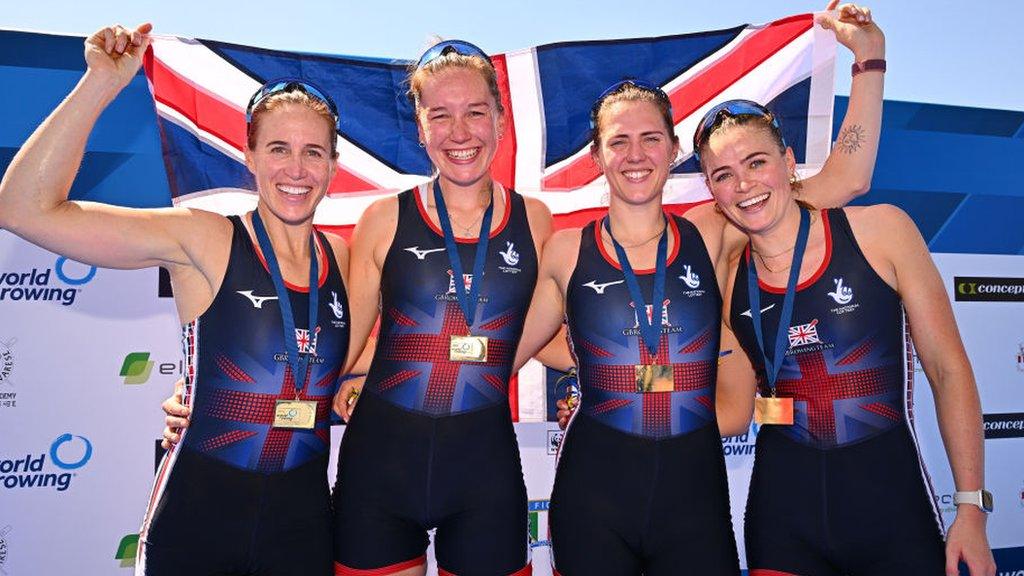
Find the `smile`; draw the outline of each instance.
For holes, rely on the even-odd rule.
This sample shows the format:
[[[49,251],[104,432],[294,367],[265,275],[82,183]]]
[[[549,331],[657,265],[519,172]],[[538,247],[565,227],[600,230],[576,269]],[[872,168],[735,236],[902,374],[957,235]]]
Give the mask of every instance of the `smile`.
[[[305,195],[311,192],[313,188],[302,186],[298,186],[276,185],[277,190],[285,194],[296,196]]]
[[[626,179],[632,182],[639,182],[643,180],[652,173],[652,170],[646,169],[648,170],[637,170],[625,171],[621,173]]]
[[[742,209],[745,209],[766,201],[770,197],[770,193],[765,193],[760,195],[750,198],[741,202],[736,205]]]
[[[473,160],[480,152],[480,147],[473,147],[475,148],[445,150],[446,156],[450,159],[457,162],[465,162]]]

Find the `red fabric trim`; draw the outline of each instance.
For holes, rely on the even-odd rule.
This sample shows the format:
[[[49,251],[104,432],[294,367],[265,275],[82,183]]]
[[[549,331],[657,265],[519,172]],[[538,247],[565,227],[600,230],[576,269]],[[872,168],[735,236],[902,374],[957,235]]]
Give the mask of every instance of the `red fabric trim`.
[[[607,252],[603,242],[601,240],[601,220],[594,221],[595,233],[595,238],[600,253],[607,262],[616,269],[621,271],[622,269],[619,263],[615,261],[611,254]],[[674,218],[666,215],[669,226],[669,232],[675,239],[674,245],[671,252],[668,256],[666,266],[671,265],[678,254],[680,246],[680,236],[677,225]],[[654,274],[655,268],[649,269],[635,269],[634,274]]]
[[[826,210],[819,211],[822,220],[825,243],[825,255],[819,267],[811,277],[798,284],[797,291],[801,291],[809,287],[818,281],[829,266],[832,254],[832,239],[828,214]],[[763,291],[775,294],[785,294],[786,288],[773,286],[768,285],[759,278],[758,281],[759,286]],[[749,265],[749,244],[746,251]]]
[[[422,556],[398,563],[383,567],[371,569],[357,569],[348,567],[338,562],[334,562],[334,576],[386,576],[392,574],[411,568],[426,564],[426,555]]]
[[[673,111],[673,120],[676,125],[716,97],[738,80],[813,27],[813,14],[804,14],[776,21],[751,35],[722,58],[669,93]],[[600,171],[589,154],[584,154],[566,166],[543,179],[543,189],[574,189],[595,181],[600,175]]]
[[[438,235],[443,237],[443,232],[438,225],[434,223],[427,212],[418,189],[414,189],[413,193],[417,207],[424,221],[432,231]],[[510,219],[511,207],[511,194],[508,188],[503,186],[505,201],[505,209],[502,220],[497,228],[491,232],[489,238],[494,238],[503,231]],[[468,244],[477,242],[478,238],[465,238],[456,236],[456,242]],[[433,181],[425,185],[431,188],[431,195],[432,192]]]
[[[317,255],[319,268],[318,287],[322,287],[325,283],[328,275],[329,264],[323,244],[319,235],[314,234],[316,245],[319,250]],[[269,267],[260,248],[257,241],[250,232],[250,239],[255,252],[257,256],[264,268],[269,274]],[[310,288],[297,286],[285,280],[284,282],[287,289],[302,293],[308,293]]]

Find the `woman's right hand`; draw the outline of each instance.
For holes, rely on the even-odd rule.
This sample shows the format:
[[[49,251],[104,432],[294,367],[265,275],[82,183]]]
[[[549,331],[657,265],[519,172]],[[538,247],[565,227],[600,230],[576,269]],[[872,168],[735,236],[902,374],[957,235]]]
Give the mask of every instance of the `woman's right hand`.
[[[132,31],[120,25],[109,26],[99,30],[85,40],[85,60],[90,73],[103,75],[114,83],[119,91],[128,85],[135,76],[142,64],[143,56],[150,45],[152,25],[145,22]]]
[[[818,16],[817,21],[823,28],[833,31],[838,42],[850,50],[857,61],[885,58],[885,38],[883,32],[874,21],[870,9],[860,5],[849,3],[839,5],[839,0],[830,0],[826,8],[826,13]]]
[[[184,380],[180,378],[175,384],[174,393],[162,403],[161,407],[166,414],[165,421],[166,426],[163,432],[163,439],[160,445],[165,449],[169,449],[180,441],[180,432],[189,425],[190,409],[183,404]]]
[[[565,430],[572,415],[579,403],[577,403],[571,407],[566,399],[563,398],[556,401],[557,413],[557,421],[560,429]]]
[[[349,422],[365,382],[365,374],[345,380],[342,384],[333,401],[333,410],[337,414],[347,423]]]

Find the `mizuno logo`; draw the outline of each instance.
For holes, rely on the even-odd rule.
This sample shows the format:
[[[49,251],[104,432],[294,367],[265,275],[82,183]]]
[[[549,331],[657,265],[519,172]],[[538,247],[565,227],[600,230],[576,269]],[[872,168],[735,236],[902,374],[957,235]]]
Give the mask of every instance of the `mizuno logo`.
[[[416,246],[404,248],[404,250],[409,252],[415,255],[418,260],[424,260],[427,255],[431,253],[443,251],[445,250],[445,248],[429,249],[420,249]]]
[[[603,295],[606,288],[610,286],[624,283],[624,280],[620,280],[604,283],[598,283],[593,280],[589,282],[582,285],[591,288],[599,295]]]
[[[744,316],[752,318],[752,312],[749,308],[748,310],[740,314],[742,315],[740,316]],[[761,313],[763,313],[775,307],[775,303],[761,309]]]
[[[243,291],[237,291],[237,293],[249,299],[253,305],[255,309],[262,309],[263,304],[267,301],[272,300],[277,300],[278,296],[255,296],[251,290],[247,290]]]

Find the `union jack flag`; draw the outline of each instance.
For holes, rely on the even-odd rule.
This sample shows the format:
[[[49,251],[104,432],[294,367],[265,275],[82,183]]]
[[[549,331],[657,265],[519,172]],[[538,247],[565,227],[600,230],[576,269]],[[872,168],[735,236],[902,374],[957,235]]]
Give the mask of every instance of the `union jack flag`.
[[[556,216],[556,227],[579,225],[596,217],[607,203],[606,184],[590,157],[590,105],[610,84],[631,76],[661,85],[672,99],[675,131],[682,143],[683,155],[666,188],[665,203],[679,210],[709,198],[688,144],[697,123],[708,108],[725,99],[746,98],[766,103],[780,118],[803,175],[818,170],[828,155],[832,120],[835,43],[832,34],[814,25],[812,14],[804,14],[765,24],[665,37],[555,43],[492,56],[509,121],[492,168],[493,176],[503,184],[544,200]],[[251,179],[242,161],[245,135],[244,109],[252,93],[264,82],[279,77],[304,77],[329,92],[339,105],[341,120],[338,134],[339,170],[316,216],[316,224],[337,227],[344,233],[375,198],[427,182],[432,168],[418,144],[411,102],[406,98],[404,80],[408,63],[374,58],[302,54],[179,37],[157,36],[144,66],[156,104],[173,202],[231,214],[252,208]]]
[[[317,336],[320,330],[320,326],[317,326],[311,339],[309,334],[309,330],[296,328],[295,331],[296,339],[298,347],[298,352],[301,354],[309,354],[316,355],[317,340]]]
[[[806,345],[821,342],[818,336],[816,326],[819,319],[814,319],[809,323],[795,326],[788,328],[788,335],[790,347]]]

